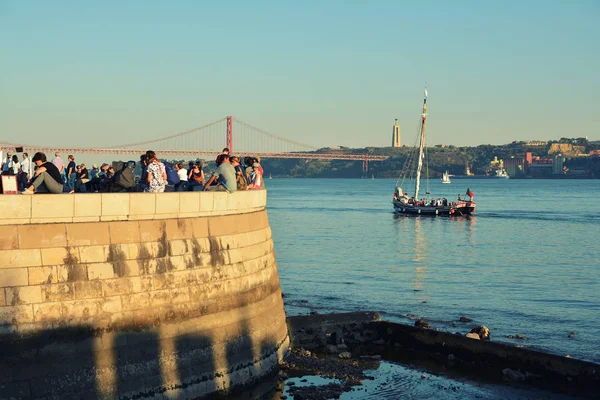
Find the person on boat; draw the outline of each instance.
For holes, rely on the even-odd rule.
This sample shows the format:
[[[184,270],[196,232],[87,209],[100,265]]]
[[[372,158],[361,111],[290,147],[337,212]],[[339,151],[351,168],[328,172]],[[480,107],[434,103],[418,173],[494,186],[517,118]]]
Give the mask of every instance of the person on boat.
[[[442,206],[447,206],[448,204],[448,202],[446,198],[442,198]]]
[[[462,201],[461,196],[462,195],[458,194],[458,201]]]

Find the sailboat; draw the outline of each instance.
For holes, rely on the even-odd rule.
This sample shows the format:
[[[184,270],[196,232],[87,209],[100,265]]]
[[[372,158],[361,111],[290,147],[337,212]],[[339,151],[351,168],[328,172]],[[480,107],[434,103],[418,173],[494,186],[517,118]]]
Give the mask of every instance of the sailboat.
[[[465,196],[469,199],[462,199],[459,193],[457,201],[449,201],[445,198],[441,199],[429,198],[419,198],[419,194],[421,179],[421,174],[423,169],[425,157],[425,140],[427,116],[427,101],[428,97],[427,88],[425,88],[420,127],[419,138],[419,150],[417,163],[414,196],[411,197],[401,189],[405,179],[410,175],[413,157],[408,157],[403,173],[396,183],[396,187],[393,196],[392,202],[395,212],[399,214],[418,215],[469,215],[475,212],[476,203],[473,201],[474,193],[468,188]],[[429,190],[426,190],[426,196],[430,194]],[[401,185],[398,184],[402,178]],[[425,170],[428,171],[427,165]]]
[[[450,176],[447,170],[443,173],[441,180],[443,184],[449,184],[451,183]]]

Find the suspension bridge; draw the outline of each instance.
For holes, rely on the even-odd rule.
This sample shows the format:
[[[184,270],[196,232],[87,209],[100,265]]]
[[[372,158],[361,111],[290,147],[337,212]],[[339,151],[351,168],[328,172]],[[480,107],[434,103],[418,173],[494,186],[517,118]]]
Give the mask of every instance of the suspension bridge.
[[[220,153],[224,147],[229,148],[232,154],[259,156],[265,158],[311,159],[332,160],[354,160],[363,162],[363,167],[367,172],[369,161],[384,161],[388,156],[378,156],[365,153],[351,153],[328,148],[322,149],[279,136],[263,130],[232,116],[223,118],[195,128],[167,136],[135,142],[100,148],[94,147],[60,147],[53,145],[18,144],[0,141],[2,147],[32,153],[39,151],[49,154],[57,152],[76,155],[91,154],[126,155],[139,155],[150,149],[154,150],[161,158],[180,156],[199,157],[214,157]]]

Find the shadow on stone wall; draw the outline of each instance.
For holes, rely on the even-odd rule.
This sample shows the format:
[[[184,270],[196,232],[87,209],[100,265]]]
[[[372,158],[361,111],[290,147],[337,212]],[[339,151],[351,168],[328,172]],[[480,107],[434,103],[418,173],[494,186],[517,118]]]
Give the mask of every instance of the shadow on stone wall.
[[[142,329],[138,326],[135,331],[108,332],[95,330],[89,325],[54,329],[27,335],[11,334],[0,337],[0,399],[17,398],[22,399],[48,397],[69,399],[76,398],[141,398],[165,395],[171,398],[194,398],[201,394],[230,389],[230,384],[237,385],[241,382],[256,383],[257,379],[277,365],[267,363],[264,370],[260,367],[263,358],[275,354],[277,343],[268,339],[256,345],[250,336],[251,332],[246,323],[241,322],[236,338],[228,338],[227,345],[218,343],[211,337],[201,334],[185,335],[162,339],[153,327]],[[270,390],[276,383],[272,382],[264,387]],[[217,352],[218,361],[215,354],[219,346],[225,349]]]

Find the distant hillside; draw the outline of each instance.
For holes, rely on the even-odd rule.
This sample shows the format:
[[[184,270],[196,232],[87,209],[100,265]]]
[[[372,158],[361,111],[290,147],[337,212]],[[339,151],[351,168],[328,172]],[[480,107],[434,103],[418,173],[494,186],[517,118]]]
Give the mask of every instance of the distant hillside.
[[[523,157],[526,152],[531,151],[534,157],[547,157],[550,150],[569,150],[568,155],[564,151],[565,156],[586,153],[593,150],[600,149],[600,143],[594,142],[590,144],[586,139],[572,139],[564,138],[559,141],[551,141],[544,145],[539,142],[515,142],[504,145],[481,145],[473,147],[439,146],[426,148],[429,162],[429,178],[439,178],[446,169],[453,175],[464,175],[466,165],[470,166],[472,172],[476,175],[484,175],[489,172],[490,164],[494,157],[505,160],[515,157]],[[363,162],[357,161],[331,160],[264,159],[262,163],[267,175],[294,177],[345,178],[354,178],[366,175],[362,170]],[[341,147],[334,149],[322,148],[316,153],[333,153],[340,152],[345,153],[379,155],[390,156],[385,161],[369,162],[368,178],[372,175],[381,178],[395,178],[399,176],[410,154],[415,148],[403,146],[399,148],[385,147],[373,147],[353,149]]]

